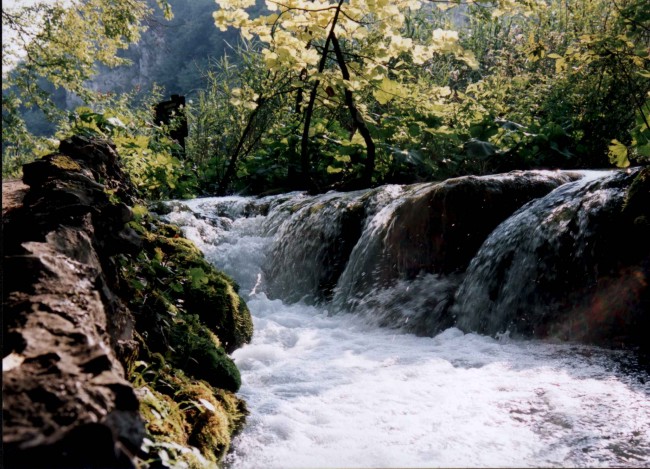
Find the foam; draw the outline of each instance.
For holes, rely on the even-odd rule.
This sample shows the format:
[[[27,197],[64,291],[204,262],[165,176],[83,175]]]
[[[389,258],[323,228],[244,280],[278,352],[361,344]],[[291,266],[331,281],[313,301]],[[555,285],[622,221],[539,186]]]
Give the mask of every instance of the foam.
[[[433,338],[419,337],[394,330],[376,327],[359,315],[339,314],[329,306],[319,307],[298,303],[289,305],[265,296],[262,285],[246,298],[254,319],[254,341],[232,354],[243,375],[240,395],[247,401],[250,414],[246,428],[235,439],[226,463],[231,469],[288,467],[426,467],[619,466],[642,467],[650,465],[650,383],[646,374],[631,374],[620,367],[628,355],[592,347],[510,339],[506,333],[496,339],[449,328]],[[264,217],[260,215],[238,218],[236,212],[228,224],[196,218],[189,212],[175,212],[170,215],[204,251],[209,259],[240,282],[244,294],[252,291],[259,277],[269,240],[264,234]],[[202,216],[215,212],[218,198],[193,202],[191,208]],[[244,205],[241,197],[228,203]]]

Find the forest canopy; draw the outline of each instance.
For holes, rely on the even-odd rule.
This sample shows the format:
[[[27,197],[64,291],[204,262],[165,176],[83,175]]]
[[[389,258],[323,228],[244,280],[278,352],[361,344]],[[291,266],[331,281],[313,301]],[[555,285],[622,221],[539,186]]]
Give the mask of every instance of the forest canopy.
[[[91,0],[63,4],[48,2],[15,9],[3,7],[3,28],[12,28],[19,37],[6,44],[3,34],[3,176],[15,174],[22,162],[50,151],[56,139],[74,133],[98,134],[114,140],[135,182],[147,197],[162,198],[238,192],[260,193],[298,189],[317,191],[366,187],[386,183],[404,183],[528,168],[623,167],[650,162],[650,5],[645,0],[528,0],[468,1],[370,0],[265,0],[174,0],[153,2]],[[137,43],[142,53],[156,54],[156,76],[138,79],[137,86],[101,90],[97,79],[111,67],[128,71],[128,61],[144,64],[134,51]],[[184,149],[168,136],[176,122],[154,122],[153,105],[171,92],[188,96],[183,114],[189,120],[189,135]],[[30,130],[29,117],[38,111],[51,122],[49,133]],[[15,66],[9,67],[9,46],[24,50]]]

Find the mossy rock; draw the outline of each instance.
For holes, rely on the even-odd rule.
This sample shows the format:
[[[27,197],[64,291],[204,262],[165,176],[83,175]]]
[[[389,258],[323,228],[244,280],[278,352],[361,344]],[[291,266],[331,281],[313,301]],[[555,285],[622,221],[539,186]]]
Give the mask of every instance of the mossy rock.
[[[156,363],[151,366],[155,371],[156,378],[149,383],[138,388],[137,392],[140,397],[140,410],[150,437],[155,441],[149,450],[151,459],[160,458],[160,448],[164,449],[169,466],[183,465],[200,468],[212,466],[220,462],[229,449],[232,435],[240,429],[247,413],[245,403],[230,392],[215,388],[202,381],[193,379],[181,372],[172,368],[166,363]]]
[[[157,249],[163,258],[166,266],[178,276],[176,284],[183,285],[182,291],[173,291],[168,294],[177,299],[182,299],[187,310],[199,315],[201,319],[219,338],[226,351],[230,353],[251,340],[253,331],[252,318],[246,305],[237,292],[238,287],[232,279],[223,273],[218,271],[206,261],[203,255],[191,241],[180,236],[180,230],[173,225],[159,224],[156,228],[156,232],[147,237],[148,250],[154,254]]]
[[[195,382],[179,391],[178,397],[184,402],[190,403],[185,407],[185,416],[192,428],[188,441],[192,446],[197,447],[206,458],[214,459],[226,453],[230,446],[230,435],[235,432],[236,423],[241,419],[242,415],[238,406],[230,406],[230,401],[222,396],[227,395],[229,399],[240,402],[233,394],[226,394],[222,391],[218,392],[203,383]]]
[[[167,331],[170,349],[167,357],[172,364],[198,379],[202,379],[216,387],[236,392],[241,385],[241,379],[239,371],[234,363],[223,348],[219,345],[215,336],[211,334],[209,330],[198,321],[198,316],[185,316],[168,322],[169,326]]]
[[[166,297],[162,305],[152,307],[163,312],[173,312],[175,306],[182,302],[182,309],[193,314],[198,314],[202,322],[216,334],[228,354],[251,340],[253,331],[252,319],[249,310],[237,291],[238,287],[234,281],[226,275],[218,271],[204,259],[203,255],[191,241],[180,236],[180,229],[170,224],[152,223],[149,230],[140,225],[139,231],[144,241],[144,250],[139,259],[129,281],[134,284],[136,289],[149,291],[148,295],[153,298],[161,294]]]
[[[191,428],[185,420],[184,415],[180,409],[179,404],[171,397],[167,395],[149,387],[143,387],[138,390],[140,405],[140,412],[144,420],[147,424],[147,429],[150,434],[157,437],[161,440],[169,442],[175,442],[180,444],[187,443],[189,432]]]
[[[54,154],[49,160],[52,165],[62,170],[71,171],[81,171],[81,167],[76,161],[72,160],[69,156],[60,154]]]
[[[209,264],[196,246],[182,236],[179,227],[159,222],[145,212],[129,224],[142,236],[142,251],[135,257],[124,256],[121,261],[122,282],[130,294],[130,303],[136,319],[136,335],[140,344],[137,366],[130,367],[131,378],[138,388],[145,388],[141,411],[153,442],[150,451],[150,457],[164,459],[191,467],[205,467],[218,464],[228,449],[232,435],[243,424],[246,413],[245,404],[234,395],[241,385],[240,373],[228,353],[249,341],[252,335],[252,321],[247,307],[238,294],[235,282]],[[143,363],[149,368],[142,373]]]
[[[251,315],[245,303],[238,294],[236,284],[226,275],[214,270],[204,261],[191,270],[192,274],[200,279],[185,284],[185,299],[187,308],[192,311],[196,311],[203,322],[215,332],[221,341],[226,351],[230,353],[251,340],[253,331]],[[204,274],[200,274],[199,269]]]

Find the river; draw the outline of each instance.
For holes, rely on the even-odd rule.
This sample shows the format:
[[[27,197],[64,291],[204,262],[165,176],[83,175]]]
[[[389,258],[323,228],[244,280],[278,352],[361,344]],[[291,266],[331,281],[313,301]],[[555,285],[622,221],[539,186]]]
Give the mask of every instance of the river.
[[[250,412],[245,429],[235,439],[226,463],[230,469],[289,467],[512,467],[535,466],[609,467],[613,466],[646,467],[650,465],[650,383],[648,375],[635,366],[635,357],[631,353],[565,342],[515,339],[506,333],[490,337],[449,328],[432,337],[416,336],[401,328],[380,327],[371,315],[340,312],[334,303],[306,298],[291,302],[267,297],[267,276],[273,262],[271,246],[291,218],[307,197],[301,193],[258,199],[239,197],[209,198],[171,204],[176,207],[167,217],[181,226],[214,265],[234,277],[253,315],[255,331],[252,342],[232,354],[242,374],[243,385],[239,393],[247,402]],[[296,265],[291,275],[296,279],[311,275]],[[289,249],[298,240],[285,239]]]

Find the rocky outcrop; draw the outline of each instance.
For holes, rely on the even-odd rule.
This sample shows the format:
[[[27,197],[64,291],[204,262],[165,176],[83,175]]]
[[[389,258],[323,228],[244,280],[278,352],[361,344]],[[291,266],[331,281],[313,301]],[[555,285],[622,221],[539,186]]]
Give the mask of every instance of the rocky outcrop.
[[[454,311],[458,319],[458,326],[464,330],[493,335],[506,332],[525,336],[548,337],[611,345],[632,345],[648,349],[647,332],[650,327],[650,289],[648,285],[650,276],[650,173],[648,169],[637,169],[626,172],[613,172],[606,176],[568,184],[521,210],[492,233],[472,262],[456,297]]]
[[[120,168],[116,150],[109,142],[74,137],[61,143],[60,151],[23,167],[25,185],[3,185],[3,198],[14,201],[3,205],[3,337],[3,438],[5,467],[133,467],[139,459],[162,459],[160,444],[171,443],[182,449],[165,452],[164,458],[206,463],[218,461],[228,449],[231,434],[240,426],[246,413],[244,404],[232,393],[239,388],[239,373],[227,353],[250,339],[252,331],[250,316],[232,281],[209,266],[197,250],[172,227],[162,225],[140,209],[134,212],[135,192]],[[180,404],[189,399],[200,404],[188,410]],[[167,295],[168,287],[175,289],[174,295]],[[175,433],[164,425],[178,428]]]
[[[138,249],[138,240],[124,224],[131,218],[127,205],[111,203],[105,188],[119,189],[115,150],[106,145],[84,164],[64,154],[51,155],[24,168],[24,182],[31,187],[23,199],[23,206],[9,212],[4,220],[4,345],[3,399],[3,435],[6,465],[10,467],[73,467],[84,463],[124,467],[130,465],[130,455],[137,453],[145,428],[138,414],[138,401],[117,355],[135,347],[130,338],[133,321],[123,303],[112,292],[103,267],[110,262],[108,256],[122,250]],[[98,183],[95,175],[105,174],[108,167],[114,172],[107,187]]]
[[[369,190],[343,193],[331,192],[315,196],[298,196],[279,205],[270,217],[269,226],[280,226],[264,264],[265,292],[271,297],[289,301],[326,302],[333,298],[337,305],[354,309],[365,295],[376,293],[377,288],[387,288],[402,280],[412,280],[421,274],[449,274],[463,273],[483,242],[494,228],[527,202],[545,195],[560,185],[580,178],[581,174],[555,171],[516,171],[505,174],[477,177],[469,176],[452,179],[439,183],[430,183],[407,186],[385,186]]]
[[[514,171],[509,173],[489,176],[469,176],[451,179],[436,185],[415,197],[410,198],[397,208],[385,239],[387,262],[400,278],[413,278],[421,272],[446,274],[464,271],[486,238],[498,225],[526,203],[543,196],[562,184],[581,178],[578,174],[556,171]]]
[[[338,302],[354,309],[361,304],[367,304],[368,296],[376,296],[377,290],[387,288],[402,280],[411,280],[426,274],[450,275],[464,272],[471,260],[490,233],[501,223],[527,202],[543,196],[564,183],[581,178],[581,174],[553,171],[515,171],[510,173],[478,177],[468,176],[409,188],[376,216],[376,223],[371,223],[352,253],[351,261],[340,279],[338,289]],[[450,304],[451,298],[436,298],[435,303]],[[454,290],[444,287],[445,293]],[[461,278],[456,275],[447,279]]]

